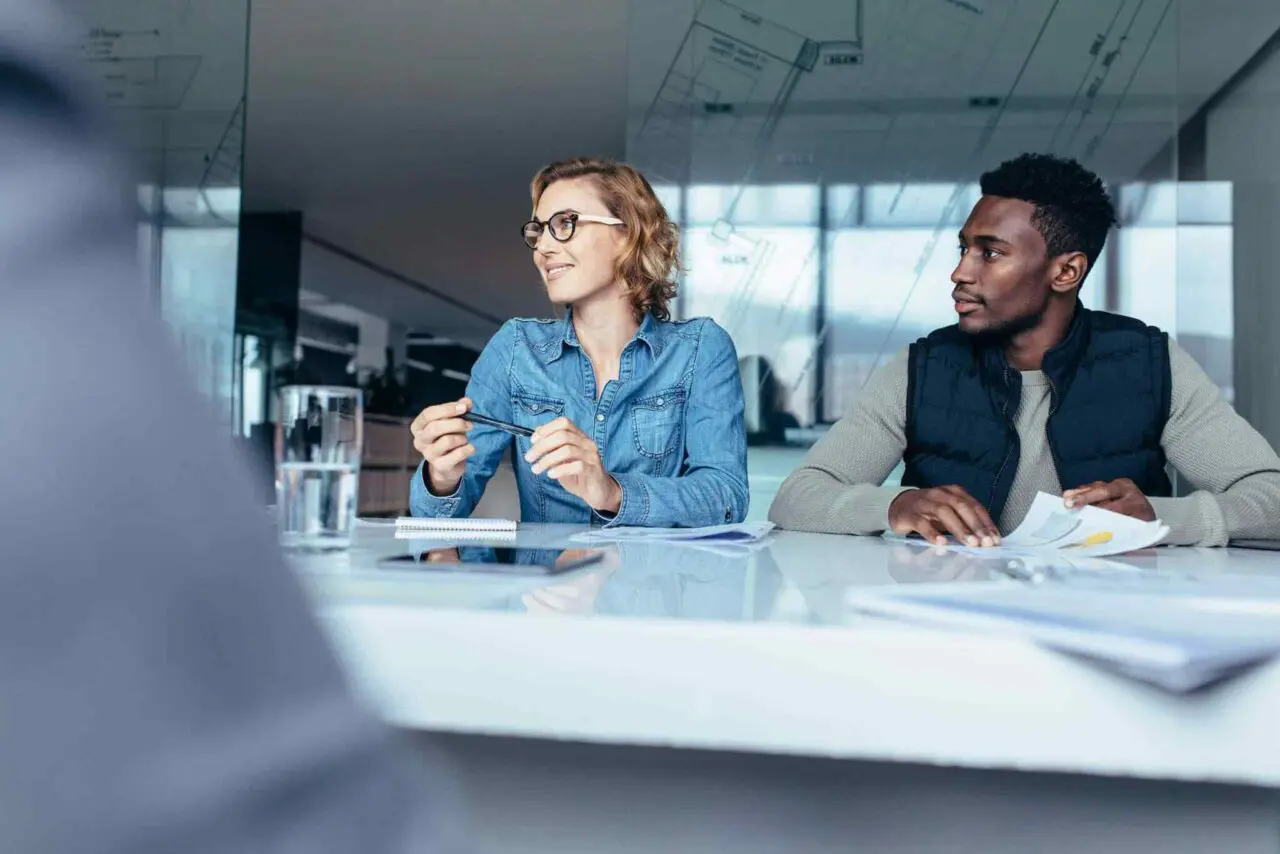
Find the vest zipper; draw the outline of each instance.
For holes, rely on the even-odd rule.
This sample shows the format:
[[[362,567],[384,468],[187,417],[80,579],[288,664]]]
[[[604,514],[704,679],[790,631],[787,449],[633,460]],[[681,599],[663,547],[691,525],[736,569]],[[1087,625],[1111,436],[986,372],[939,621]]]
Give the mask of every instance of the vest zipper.
[[[1049,423],[1056,411],[1058,407],[1059,400],[1053,380],[1046,374],[1046,378],[1050,389],[1051,403],[1049,412],[1046,417],[1045,432],[1045,441],[1049,448],[1051,457],[1055,468],[1055,475],[1059,477],[1060,485],[1062,489],[1061,480],[1060,466],[1055,446],[1051,439],[1049,432]]]
[[[1010,448],[996,474],[986,506],[989,510],[992,505],[1004,471],[1012,454],[1013,443],[1010,443]],[[1006,365],[1002,371],[1002,379],[1006,388],[1006,394],[1002,404],[1002,416],[1005,420],[1006,426],[1012,428],[1016,436],[1016,425],[1012,424],[1008,416],[1008,394],[1009,388],[1008,373],[1009,369]],[[1000,520],[995,520],[998,526]]]

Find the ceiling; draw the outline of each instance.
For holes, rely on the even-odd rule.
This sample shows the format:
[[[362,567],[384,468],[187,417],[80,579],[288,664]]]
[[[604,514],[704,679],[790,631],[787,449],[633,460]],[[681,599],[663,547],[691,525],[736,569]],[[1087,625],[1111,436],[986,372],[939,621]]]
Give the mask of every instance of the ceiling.
[[[529,214],[528,182],[539,166],[572,153],[624,155],[626,88],[626,0],[434,0],[428,3],[382,0],[357,4],[336,0],[275,0],[253,4],[244,189],[246,210],[302,210],[306,231],[491,314],[545,314],[549,308],[517,231]],[[380,293],[377,308],[410,327],[434,327],[440,305],[422,292],[405,286],[396,305]],[[361,294],[328,294],[360,306]],[[482,320],[486,338],[493,324]]]
[[[114,132],[142,182],[186,188],[224,186],[241,171],[230,156],[225,163],[213,163],[214,155],[221,147],[238,156],[239,145],[227,146],[223,141],[233,136],[245,87],[245,60],[249,20],[249,0],[69,0],[64,4],[75,17],[67,36],[72,54],[85,60],[82,71],[98,98],[115,120]]]
[[[411,327],[484,340],[495,316],[542,315],[550,309],[515,229],[528,216],[528,180],[545,162],[579,153],[626,156],[669,69],[699,74],[716,38],[715,31],[690,30],[690,21],[721,0],[365,0],[260,0],[252,5],[244,183],[245,210],[301,210],[308,234],[417,284],[385,280],[376,288],[354,276],[336,275],[306,286]],[[680,137],[700,181],[935,180],[973,175],[1007,152],[1044,147],[1062,122],[1080,117],[1079,151],[1097,136],[1091,152],[1101,171],[1132,176],[1167,142],[1176,126],[1219,89],[1280,25],[1280,5],[1271,0],[1236,0],[1224,14],[1205,0],[1180,0],[1166,16],[1167,0],[988,0],[874,0],[829,2],[738,1],[751,27],[782,19],[832,50],[860,54],[857,68],[818,66],[790,92],[783,122],[764,127],[775,96],[768,81],[746,85],[731,117],[698,117],[693,144]],[[1111,46],[1122,48],[1088,116],[1079,99]],[[1098,57],[1088,49],[1113,19],[1119,23]],[[477,311],[473,318],[432,298],[432,290]],[[970,106],[974,96],[1001,98],[996,109]],[[1133,34],[1126,44],[1118,40],[1127,23]]]

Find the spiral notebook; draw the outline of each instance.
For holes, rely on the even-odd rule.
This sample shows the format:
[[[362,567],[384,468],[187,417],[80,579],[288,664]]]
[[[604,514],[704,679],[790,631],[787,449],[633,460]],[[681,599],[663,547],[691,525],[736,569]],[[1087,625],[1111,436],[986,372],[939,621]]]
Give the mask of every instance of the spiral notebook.
[[[515,537],[518,527],[516,521],[507,519],[478,517],[458,518],[398,517],[395,524],[397,538],[466,538]]]

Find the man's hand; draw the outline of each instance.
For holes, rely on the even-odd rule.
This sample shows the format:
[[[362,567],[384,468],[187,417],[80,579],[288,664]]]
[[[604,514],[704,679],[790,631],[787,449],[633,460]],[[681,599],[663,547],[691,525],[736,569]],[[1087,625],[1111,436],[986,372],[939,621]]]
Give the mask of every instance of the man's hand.
[[[954,535],[960,542],[972,547],[989,547],[999,545],[1000,532],[983,505],[971,496],[961,486],[952,485],[940,487],[905,491],[890,504],[888,516],[890,528],[899,535],[918,534],[928,541],[937,544],[946,544],[946,534]]]
[[[534,475],[546,473],[548,477],[559,482],[567,491],[583,500],[594,509],[603,513],[618,513],[622,498],[622,490],[617,481],[603,469],[602,461],[595,443],[566,417],[560,417],[538,428],[531,438],[531,447],[524,459],[532,465]]]
[[[1091,505],[1145,521],[1153,521],[1157,518],[1154,509],[1147,498],[1131,479],[1121,478],[1108,482],[1098,481],[1066,491],[1063,495],[1067,507],[1080,507]]]

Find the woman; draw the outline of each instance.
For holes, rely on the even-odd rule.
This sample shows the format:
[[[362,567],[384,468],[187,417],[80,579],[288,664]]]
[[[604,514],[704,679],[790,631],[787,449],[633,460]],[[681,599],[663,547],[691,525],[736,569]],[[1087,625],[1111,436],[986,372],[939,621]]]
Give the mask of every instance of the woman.
[[[492,338],[476,362],[463,400],[426,408],[412,423],[414,442],[424,459],[411,483],[411,512],[418,516],[448,517],[469,515],[514,437],[510,433],[463,419],[470,412],[535,430],[532,437],[516,437],[516,470],[522,521],[665,527],[699,526],[742,521],[748,505],[743,397],[734,345],[726,332],[709,319],[670,321],[678,252],[677,230],[646,180],[634,168],[608,160],[582,158],[550,164],[532,179],[533,218],[523,226],[523,235],[552,302],[569,307],[562,320],[508,320]]]

